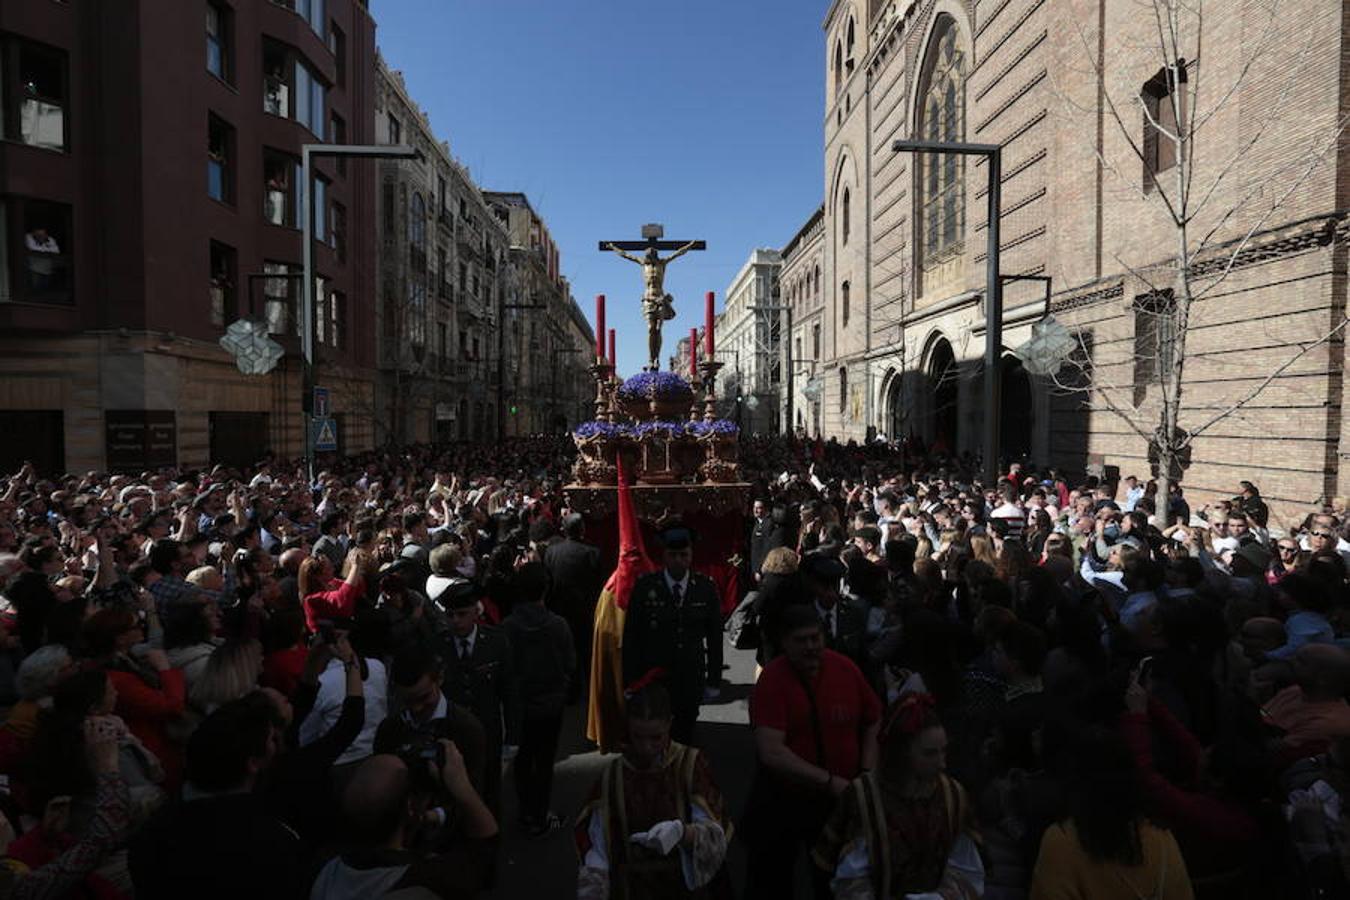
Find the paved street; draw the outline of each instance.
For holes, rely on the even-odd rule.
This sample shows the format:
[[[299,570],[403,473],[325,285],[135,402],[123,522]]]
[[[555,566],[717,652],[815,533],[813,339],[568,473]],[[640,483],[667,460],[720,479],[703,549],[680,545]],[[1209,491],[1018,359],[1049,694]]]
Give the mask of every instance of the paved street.
[[[728,645],[725,656],[730,667],[719,703],[703,706],[695,741],[708,752],[717,780],[734,814],[738,817],[748,794],[753,772],[753,748],[748,723],[748,698],[753,678],[754,652],[732,650]],[[570,828],[541,839],[529,839],[516,826],[514,787],[508,772],[504,789],[503,827],[505,844],[499,889],[500,897],[536,900],[569,900],[575,896],[575,851]],[[584,707],[570,707],[564,725],[554,790],[554,809],[570,821],[577,813],[607,758],[592,750],[584,739]],[[739,843],[733,843],[731,863],[733,877],[738,886],[743,878]]]

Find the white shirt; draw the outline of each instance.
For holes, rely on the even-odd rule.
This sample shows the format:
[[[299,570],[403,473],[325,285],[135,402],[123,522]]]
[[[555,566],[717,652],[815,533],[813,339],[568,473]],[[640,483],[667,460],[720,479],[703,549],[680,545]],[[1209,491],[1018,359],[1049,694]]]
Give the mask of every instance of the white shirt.
[[[663,570],[666,585],[672,596],[675,596],[675,586],[679,585],[679,595],[681,604],[687,598],[690,576],[687,571],[682,580],[678,581],[672,578],[668,570]]]
[[[476,624],[468,636],[462,638],[457,636],[454,639],[454,651],[458,659],[462,659],[465,657],[471,657],[475,648],[478,629]],[[467,652],[464,652],[464,642],[467,642]]]
[[[817,600],[814,605],[825,629],[827,637],[832,638],[836,636],[838,627],[838,605],[837,605],[826,610]]]
[[[388,688],[386,671],[383,663],[376,659],[365,659],[369,673],[364,683],[365,720],[361,731],[352,743],[334,763],[339,765],[362,760],[372,755],[375,732],[387,714],[387,698]],[[300,745],[305,746],[319,739],[335,725],[346,697],[346,675],[342,661],[333,659],[320,677],[318,695],[313,709],[303,722],[300,729]]]
[[[401,717],[405,723],[417,730],[435,720],[447,718],[448,714],[448,702],[445,694],[441,691],[439,701],[432,715],[424,722],[419,722],[414,716],[410,710],[404,710]]]

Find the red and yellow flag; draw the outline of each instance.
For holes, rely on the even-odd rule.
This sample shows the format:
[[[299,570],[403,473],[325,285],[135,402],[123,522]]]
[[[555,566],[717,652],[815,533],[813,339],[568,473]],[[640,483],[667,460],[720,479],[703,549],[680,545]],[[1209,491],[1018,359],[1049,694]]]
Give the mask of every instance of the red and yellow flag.
[[[622,641],[626,611],[633,586],[640,576],[657,568],[645,552],[639,524],[620,456],[618,463],[618,497],[619,543],[617,566],[603,588],[595,610],[588,707],[587,738],[597,744],[603,753],[618,752],[624,735],[624,688],[622,654]]]

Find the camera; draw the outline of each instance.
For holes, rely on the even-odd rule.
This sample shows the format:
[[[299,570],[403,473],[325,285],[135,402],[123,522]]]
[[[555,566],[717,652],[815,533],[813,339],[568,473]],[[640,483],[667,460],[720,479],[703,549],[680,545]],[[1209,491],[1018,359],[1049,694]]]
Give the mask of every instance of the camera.
[[[409,770],[415,789],[422,791],[435,791],[441,788],[441,775],[446,761],[444,745],[432,735],[419,733],[393,751],[402,760]]]

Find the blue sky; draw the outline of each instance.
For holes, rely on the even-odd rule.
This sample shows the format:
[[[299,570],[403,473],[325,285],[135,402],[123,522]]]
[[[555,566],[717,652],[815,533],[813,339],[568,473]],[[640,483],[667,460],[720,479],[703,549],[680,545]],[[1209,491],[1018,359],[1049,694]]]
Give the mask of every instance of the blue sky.
[[[692,326],[701,325],[704,291],[717,291],[719,311],[724,290],[754,247],[782,247],[821,202],[824,60],[821,26],[829,0],[371,0],[378,44],[391,67],[402,71],[412,96],[429,114],[436,131],[483,189],[526,192],[560,246],[563,270],[588,318],[597,292],[607,294],[609,325],[618,329],[619,372],[633,374],[645,360],[645,329],[639,311],[641,283],[637,266],[596,250],[597,240],[637,239],[643,222],[661,222],[670,239],[705,239],[709,248],[671,264],[665,287],[675,295],[678,317],[665,328],[664,357]]]

